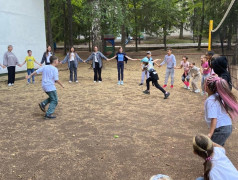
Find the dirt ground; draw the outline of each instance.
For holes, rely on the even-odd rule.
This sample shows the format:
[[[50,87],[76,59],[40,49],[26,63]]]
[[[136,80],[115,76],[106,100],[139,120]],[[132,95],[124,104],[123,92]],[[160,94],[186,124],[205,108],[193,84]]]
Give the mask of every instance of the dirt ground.
[[[93,84],[93,72],[88,64],[80,64],[78,70],[79,83],[68,84],[69,72],[66,65],[59,65],[60,80],[65,84],[64,90],[57,85],[59,101],[55,114],[58,118],[54,120],[43,120],[43,114],[38,107],[38,103],[47,97],[41,89],[41,77],[37,76],[35,85],[26,85],[26,80],[18,80],[13,87],[7,87],[6,82],[0,82],[0,101],[1,105],[0,112],[0,179],[5,180],[25,179],[30,180],[54,180],[59,179],[68,180],[148,180],[153,175],[161,173],[169,175],[175,180],[193,180],[203,173],[203,161],[192,153],[192,137],[199,133],[208,134],[208,129],[204,119],[204,113],[203,106],[206,98],[184,89],[180,78],[183,70],[176,70],[175,89],[166,88],[171,94],[168,100],[163,100],[163,94],[154,87],[151,87],[151,95],[145,95],[141,92],[147,87],[139,87],[141,73],[140,68],[140,62],[129,61],[125,68],[125,85],[117,86],[117,77],[116,60],[108,62],[104,62],[104,68],[102,73],[103,83]],[[237,168],[238,166],[238,137],[237,124],[233,124],[233,132],[226,144],[227,154]],[[206,50],[200,51],[184,49],[174,51],[179,65],[182,55],[188,54],[190,62],[199,63],[200,56]],[[156,68],[160,77],[159,83],[163,85],[165,70],[165,65],[161,68]],[[165,53],[163,50],[152,51],[154,58],[163,58]],[[146,52],[132,53],[127,54],[134,58],[143,58]],[[79,55],[85,60],[89,52],[80,52]],[[232,91],[237,95],[237,90]],[[2,81],[7,77],[1,77]],[[23,73],[16,76],[23,76]],[[115,139],[115,135],[120,136]]]

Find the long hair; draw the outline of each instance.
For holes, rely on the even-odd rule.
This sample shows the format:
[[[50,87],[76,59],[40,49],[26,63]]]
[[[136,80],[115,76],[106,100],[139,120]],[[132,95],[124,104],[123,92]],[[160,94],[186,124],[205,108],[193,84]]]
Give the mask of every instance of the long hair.
[[[219,77],[212,75],[206,79],[206,87],[208,87],[214,94],[217,93],[219,94],[219,100],[221,104],[225,109],[230,116],[231,116],[232,120],[236,120],[235,119],[238,115],[238,104],[237,100],[235,96],[231,91],[227,82],[223,79]]]
[[[196,154],[205,160],[204,164],[204,178],[205,180],[209,180],[209,174],[212,168],[211,157],[213,153],[214,149],[212,140],[208,137],[204,135],[201,134],[196,136],[193,139],[193,149]]]
[[[48,47],[51,47],[49,44],[46,49],[46,56],[48,56],[48,52],[50,52],[48,49]],[[51,51],[52,53],[52,50]]]

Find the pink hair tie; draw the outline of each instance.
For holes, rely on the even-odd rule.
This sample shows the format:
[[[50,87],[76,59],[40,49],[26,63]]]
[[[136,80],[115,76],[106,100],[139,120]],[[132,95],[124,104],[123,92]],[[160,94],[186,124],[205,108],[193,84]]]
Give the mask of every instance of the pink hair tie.
[[[212,159],[212,157],[208,157],[207,156],[206,161],[211,161]]]

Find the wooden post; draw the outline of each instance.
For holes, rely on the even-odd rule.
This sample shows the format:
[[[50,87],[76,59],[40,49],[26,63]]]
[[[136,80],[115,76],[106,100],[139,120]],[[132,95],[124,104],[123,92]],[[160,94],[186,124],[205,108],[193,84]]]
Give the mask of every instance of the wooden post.
[[[209,34],[208,47],[208,51],[211,51],[212,43],[212,33],[211,35],[213,28],[213,20],[210,20],[209,27]]]

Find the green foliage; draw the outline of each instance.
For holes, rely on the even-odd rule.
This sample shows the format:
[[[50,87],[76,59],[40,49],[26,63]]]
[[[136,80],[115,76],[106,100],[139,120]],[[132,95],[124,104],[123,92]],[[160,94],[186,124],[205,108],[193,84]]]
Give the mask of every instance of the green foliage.
[[[93,12],[92,4],[94,0],[72,0],[73,14],[73,36],[75,40],[79,34],[83,35],[88,40],[94,18],[100,18],[101,34],[113,34],[116,36],[121,33],[121,26],[125,24],[126,32],[132,36],[138,35],[142,32],[145,32],[151,35],[162,36],[167,36],[177,28],[181,27],[181,23],[186,29],[192,29],[195,37],[200,36],[200,32],[202,13],[202,0],[100,0],[99,12]],[[64,31],[67,19],[67,6],[66,0],[50,0],[51,10],[51,17],[53,38],[55,42],[64,41],[65,36]],[[231,0],[205,0],[205,6],[204,29],[202,32],[202,36],[208,36],[209,19],[214,19],[214,28],[218,25],[228,7]],[[65,7],[66,11],[63,11]]]

